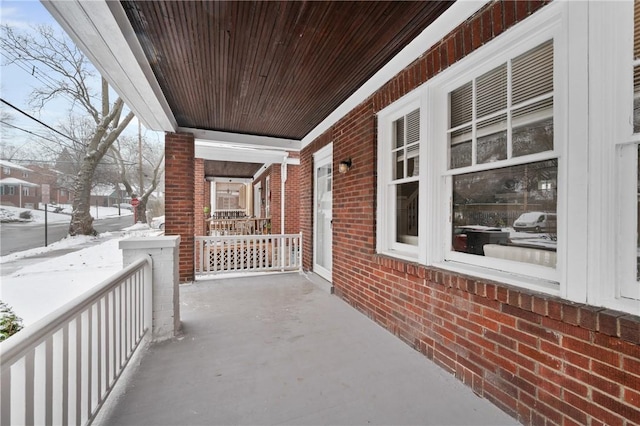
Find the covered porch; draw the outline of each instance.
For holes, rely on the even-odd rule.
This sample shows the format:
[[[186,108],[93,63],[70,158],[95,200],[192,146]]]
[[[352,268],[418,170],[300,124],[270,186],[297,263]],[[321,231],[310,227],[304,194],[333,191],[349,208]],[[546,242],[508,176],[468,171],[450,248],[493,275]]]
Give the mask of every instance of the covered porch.
[[[202,281],[180,287],[182,333],[177,338],[154,345],[142,353],[141,359],[121,388],[113,396],[114,403],[105,407],[96,424],[136,424],[140,425],[195,424],[322,424],[345,425],[368,424],[451,424],[504,425],[518,423],[489,402],[475,395],[471,389],[339,299],[322,290],[303,274],[290,273],[256,278],[240,278]]]

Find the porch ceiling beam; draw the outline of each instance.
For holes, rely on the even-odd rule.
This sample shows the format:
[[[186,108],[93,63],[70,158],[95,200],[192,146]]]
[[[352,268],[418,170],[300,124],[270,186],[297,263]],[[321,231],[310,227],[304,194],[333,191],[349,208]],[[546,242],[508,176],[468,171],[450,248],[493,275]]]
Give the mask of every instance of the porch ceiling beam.
[[[173,132],[177,127],[177,122],[150,67],[136,36],[119,1],[95,0],[91,1],[71,0],[43,0],[42,4],[46,8],[112,87],[124,100],[126,104],[147,128],[152,130]]]
[[[197,140],[208,141],[231,146],[264,149],[268,149],[284,151],[299,151],[301,148],[301,140],[243,134],[199,129],[179,127],[178,132],[192,133]]]
[[[223,146],[210,144],[196,140],[195,147],[195,157],[207,160],[211,160],[248,163],[262,163],[267,164],[280,163],[284,161],[286,157],[286,152],[282,151],[262,149],[256,149],[244,147],[232,146]]]

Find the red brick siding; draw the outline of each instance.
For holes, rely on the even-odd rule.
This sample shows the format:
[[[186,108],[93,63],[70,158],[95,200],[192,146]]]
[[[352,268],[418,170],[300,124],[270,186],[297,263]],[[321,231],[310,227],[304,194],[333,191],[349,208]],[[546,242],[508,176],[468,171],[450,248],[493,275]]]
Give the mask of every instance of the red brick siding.
[[[201,236],[206,235],[206,230],[204,210],[205,204],[207,182],[205,181],[204,166],[204,159],[200,158],[195,158],[194,163],[194,219],[195,235]]]
[[[524,424],[588,424],[631,425],[640,424],[640,318],[619,312],[577,304],[506,285],[477,279],[375,254],[376,170],[376,113],[544,5],[541,1],[491,2],[451,33],[301,152],[300,224],[304,239],[303,267],[312,269],[313,199],[313,153],[333,140],[334,171],[341,160],[351,158],[354,166],[345,175],[334,173],[333,280],[336,294],[455,376],[461,381]]]
[[[300,221],[299,214],[300,210],[299,197],[299,166],[291,165],[287,165],[287,179],[285,183],[285,229],[284,233],[300,233]],[[263,193],[266,187],[266,177],[270,175],[270,187],[271,195],[270,214],[272,227],[271,234],[279,234],[281,229],[281,164],[273,164],[254,180],[253,186],[260,182]],[[265,205],[261,205],[261,217],[265,217]],[[296,158],[297,154],[290,153],[290,157]],[[267,194],[260,194],[263,199]]]
[[[300,219],[299,198],[300,194],[299,187],[299,172],[300,166],[294,165],[287,165],[287,179],[285,183],[285,234],[296,234],[300,232]]]
[[[194,277],[194,222],[193,218],[195,201],[194,179],[195,175],[194,158],[194,138],[192,134],[186,133],[165,133],[165,171],[167,178],[165,182],[165,235],[180,235],[179,278],[181,282],[193,281]]]

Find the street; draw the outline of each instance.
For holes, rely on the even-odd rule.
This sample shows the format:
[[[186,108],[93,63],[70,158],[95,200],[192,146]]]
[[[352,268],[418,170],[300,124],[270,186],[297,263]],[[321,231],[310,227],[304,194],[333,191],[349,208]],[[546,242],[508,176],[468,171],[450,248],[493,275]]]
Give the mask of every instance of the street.
[[[2,223],[0,226],[0,256],[4,256],[16,252],[44,246],[45,232],[45,226],[41,223]],[[118,231],[126,227],[133,225],[133,216],[128,215],[119,217],[111,217],[94,221],[94,228],[99,232]],[[48,223],[47,236],[47,243],[51,244],[67,236],[69,226],[69,222]]]

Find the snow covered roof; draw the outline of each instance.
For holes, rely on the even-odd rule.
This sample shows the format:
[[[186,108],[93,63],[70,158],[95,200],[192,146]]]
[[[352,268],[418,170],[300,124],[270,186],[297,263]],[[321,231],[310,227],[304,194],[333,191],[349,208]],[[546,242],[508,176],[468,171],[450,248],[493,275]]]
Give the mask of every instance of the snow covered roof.
[[[0,179],[0,184],[3,185],[20,185],[30,187],[36,187],[40,186],[40,185],[25,181],[20,179],[14,178],[3,178],[5,179]]]
[[[10,168],[15,169],[26,171],[33,171],[23,166],[13,163],[9,161],[0,159],[0,166],[2,167],[6,167]]]
[[[114,186],[112,185],[96,185],[91,191],[91,195],[94,196],[110,196],[114,191]]]

